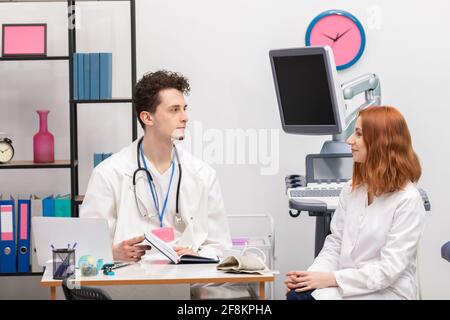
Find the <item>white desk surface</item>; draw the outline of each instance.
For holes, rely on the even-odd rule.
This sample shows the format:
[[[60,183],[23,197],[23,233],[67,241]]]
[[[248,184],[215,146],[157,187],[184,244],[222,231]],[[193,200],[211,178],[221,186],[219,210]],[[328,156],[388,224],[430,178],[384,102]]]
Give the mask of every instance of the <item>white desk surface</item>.
[[[105,285],[148,284],[179,284],[202,283],[248,282],[274,282],[274,273],[268,272],[263,275],[255,274],[242,274],[226,273],[222,271],[216,270],[217,264],[181,264],[177,265],[171,264],[165,259],[148,259],[120,268],[113,270],[116,274],[112,276],[103,275],[102,270],[95,276],[82,276],[79,269],[76,270],[76,276],[73,280],[84,285],[94,285],[98,286]],[[41,286],[46,287],[53,287],[60,286],[62,281],[53,279],[51,268],[47,268],[41,280]]]

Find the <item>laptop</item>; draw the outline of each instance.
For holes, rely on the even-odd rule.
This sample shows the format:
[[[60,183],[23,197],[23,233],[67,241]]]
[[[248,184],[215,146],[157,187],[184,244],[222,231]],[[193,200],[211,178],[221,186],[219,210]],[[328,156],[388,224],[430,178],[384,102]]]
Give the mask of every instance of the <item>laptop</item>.
[[[332,210],[337,208],[340,193],[345,183],[351,179],[353,171],[353,161],[352,154],[348,153],[338,153],[334,154],[311,154],[306,156],[306,186],[290,188],[287,191],[289,199],[295,199],[313,204],[315,203],[320,204],[326,203],[327,209]]]
[[[96,259],[102,258],[105,263],[113,263],[112,246],[109,234],[108,223],[106,219],[94,218],[72,218],[50,217],[32,217],[32,227],[37,256],[39,265],[45,266],[52,262],[52,246],[57,249],[62,248],[75,247],[75,257],[77,265],[80,257],[84,255],[91,255]]]

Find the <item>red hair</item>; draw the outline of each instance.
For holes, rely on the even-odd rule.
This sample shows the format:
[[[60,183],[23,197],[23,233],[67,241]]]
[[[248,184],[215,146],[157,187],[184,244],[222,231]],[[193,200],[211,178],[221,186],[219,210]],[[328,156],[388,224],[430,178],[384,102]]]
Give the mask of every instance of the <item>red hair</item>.
[[[401,113],[395,108],[387,106],[379,106],[365,108],[358,114],[361,119],[363,140],[367,149],[367,157],[364,163],[354,162],[352,186],[353,190],[357,187],[363,184],[367,186],[369,192],[377,196],[402,189],[409,182],[417,182],[421,175],[421,168],[418,157],[414,151],[412,145],[411,136],[405,120]]]

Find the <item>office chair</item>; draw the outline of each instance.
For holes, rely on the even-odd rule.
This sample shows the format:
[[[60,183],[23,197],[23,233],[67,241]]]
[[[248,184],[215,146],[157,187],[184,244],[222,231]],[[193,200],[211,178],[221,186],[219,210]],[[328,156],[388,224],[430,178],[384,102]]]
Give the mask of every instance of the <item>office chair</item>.
[[[89,287],[85,286],[82,286],[78,288],[70,288],[67,284],[67,278],[63,280],[62,286],[64,294],[66,300],[113,300],[107,293],[102,290],[98,288]]]
[[[448,242],[446,242],[441,248],[441,257],[446,260],[450,262],[450,241]]]

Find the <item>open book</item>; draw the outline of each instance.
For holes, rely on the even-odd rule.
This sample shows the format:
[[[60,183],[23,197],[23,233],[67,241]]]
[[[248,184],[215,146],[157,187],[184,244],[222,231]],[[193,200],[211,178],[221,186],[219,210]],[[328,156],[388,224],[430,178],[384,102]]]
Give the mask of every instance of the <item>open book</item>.
[[[186,254],[179,257],[173,248],[165,242],[152,233],[146,233],[144,235],[147,242],[154,248],[155,248],[168,258],[172,263],[177,264],[183,264],[206,263],[218,263],[220,259],[216,258],[217,259],[206,257]]]

